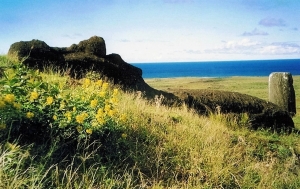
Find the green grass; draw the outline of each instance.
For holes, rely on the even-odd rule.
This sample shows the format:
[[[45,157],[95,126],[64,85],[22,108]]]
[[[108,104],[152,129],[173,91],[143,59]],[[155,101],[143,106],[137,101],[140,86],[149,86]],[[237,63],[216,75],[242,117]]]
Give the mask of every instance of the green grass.
[[[108,85],[106,97],[97,97],[102,88],[95,88],[92,76],[88,85],[85,80],[76,81],[66,76],[62,77],[51,69],[39,73],[20,67],[10,68],[11,62],[5,57],[0,58],[0,67],[5,67],[7,78],[1,77],[0,82],[5,84],[0,86],[0,100],[4,101],[5,105],[1,115],[1,122],[7,126],[0,130],[0,188],[158,188],[300,188],[300,170],[299,166],[300,146],[300,141],[298,133],[275,133],[264,130],[252,131],[245,128],[238,122],[231,120],[229,123],[226,115],[214,114],[209,117],[199,116],[185,106],[171,108],[155,103],[148,102],[136,94],[119,91],[118,99],[114,106],[115,113],[107,115],[105,123],[95,125],[93,119],[96,114],[91,106],[90,101],[96,97],[99,101],[104,98],[103,104],[99,103],[97,108],[105,108],[105,104],[109,103],[117,86]],[[32,136],[30,130],[43,125],[43,129],[37,131],[49,134],[50,138],[44,142],[32,140],[24,140],[24,136]],[[40,96],[34,100],[38,108],[27,103],[30,99],[32,90],[38,91]],[[26,125],[27,130],[19,137],[12,137],[12,132],[19,133],[13,128]],[[47,99],[49,92],[53,93],[54,101],[51,108],[43,105]],[[234,89],[229,79],[221,79],[214,84],[225,85]],[[71,120],[67,124],[59,125],[69,120],[64,111],[72,110],[76,106],[76,110],[71,116]],[[29,109],[40,118],[32,122],[31,118],[25,116]],[[83,112],[87,113],[83,122],[75,118]],[[170,88],[175,85],[157,81],[156,85],[166,85]],[[67,108],[59,110],[61,101],[65,101]],[[37,79],[36,85],[27,84],[32,78]],[[21,109],[17,109],[12,103],[22,103]],[[16,98],[12,102],[7,94],[14,94]],[[16,74],[21,71],[29,77],[27,81],[24,76]],[[198,80],[193,86],[204,86]],[[78,125],[85,129],[78,131]],[[53,120],[53,114],[57,115],[57,119]],[[260,86],[258,79],[255,85]],[[215,81],[206,81],[207,84]],[[24,93],[15,93],[22,90]],[[249,79],[244,80],[250,84]],[[149,82],[153,87],[154,83]]]

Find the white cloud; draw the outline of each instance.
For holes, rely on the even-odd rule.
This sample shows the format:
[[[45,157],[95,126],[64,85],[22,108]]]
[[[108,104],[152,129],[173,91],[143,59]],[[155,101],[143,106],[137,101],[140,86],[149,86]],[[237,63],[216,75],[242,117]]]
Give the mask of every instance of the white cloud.
[[[257,41],[253,41],[247,38],[244,38],[244,39],[237,41],[233,41],[223,42],[226,43],[218,47],[212,49],[208,49],[204,51],[207,53],[218,53],[231,54],[229,53],[236,54],[247,54],[252,53],[254,49],[258,48],[261,44],[261,43]]]
[[[274,54],[278,55],[279,54],[283,55],[294,54],[300,54],[300,46],[296,44],[292,43],[272,43],[274,44],[267,45],[263,47],[262,48],[260,51],[261,54]]]
[[[223,42],[226,43],[218,47],[210,49],[207,49],[203,52],[207,53],[228,54],[241,54],[272,55],[300,55],[300,46],[296,43],[281,42],[273,43],[268,43],[268,44],[257,41],[254,41],[247,38],[246,38],[239,41],[233,41]]]

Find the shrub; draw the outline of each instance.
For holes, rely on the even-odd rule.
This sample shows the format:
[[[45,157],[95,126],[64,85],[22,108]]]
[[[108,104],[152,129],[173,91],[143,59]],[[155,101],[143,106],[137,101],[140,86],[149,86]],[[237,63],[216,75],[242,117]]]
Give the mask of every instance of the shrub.
[[[0,116],[1,114],[0,122],[0,139],[5,140],[12,141],[18,138],[21,143],[48,144],[59,143],[63,145],[71,144],[67,147],[72,147],[76,148],[77,143],[82,140],[100,140],[107,135],[116,135],[115,138],[121,138],[126,135],[123,132],[123,124],[126,120],[126,115],[118,112],[117,106],[119,99],[120,92],[118,88],[111,88],[109,83],[102,80],[93,80],[86,78],[82,79],[79,83],[81,90],[74,91],[66,88],[64,83],[51,83],[44,81],[38,70],[30,70],[20,64],[13,70],[8,70],[4,72],[4,76],[0,82]]]

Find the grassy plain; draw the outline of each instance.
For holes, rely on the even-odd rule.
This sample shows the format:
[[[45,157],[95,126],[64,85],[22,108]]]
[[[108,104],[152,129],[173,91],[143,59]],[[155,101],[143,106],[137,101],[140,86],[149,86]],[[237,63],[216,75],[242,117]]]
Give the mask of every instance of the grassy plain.
[[[300,139],[298,133],[277,133],[266,130],[253,131],[246,128],[239,122],[232,120],[228,122],[226,115],[218,114],[213,114],[207,117],[200,116],[185,106],[177,107],[167,107],[157,102],[148,102],[136,94],[119,91],[117,86],[96,81],[92,78],[76,81],[66,76],[62,76],[52,70],[46,70],[42,72],[27,69],[4,57],[0,57],[0,114],[0,188],[32,188],[85,189],[148,188],[158,189],[167,188],[203,188],[207,189],[212,188],[284,188],[295,189],[300,188]],[[197,88],[204,86],[222,89],[226,84],[226,89],[235,90],[231,78],[218,80],[210,79],[204,82],[200,79],[191,78],[186,79],[162,80],[146,80],[149,84],[159,89],[176,90],[177,86],[182,89],[187,86]],[[10,131],[18,132],[18,128],[23,128],[24,134],[12,136]],[[43,136],[49,140],[33,140],[38,136],[49,130]],[[257,78],[257,85],[261,87],[261,81],[266,86],[266,81]],[[236,83],[241,80],[250,81],[244,78],[237,78]],[[31,136],[28,141],[24,140],[25,135]],[[246,115],[243,122],[247,122]],[[260,88],[265,91],[265,86]]]
[[[230,91],[237,92],[250,95],[266,100],[268,100],[269,89],[268,88],[268,83],[269,77],[239,77],[217,78],[203,78],[187,77],[185,78],[167,78],[145,79],[145,80],[149,85],[155,88],[171,92],[183,91],[189,89],[195,90],[200,89],[208,89]],[[300,76],[293,76],[294,87],[296,96],[296,109],[297,113],[294,118],[295,126],[300,130]]]

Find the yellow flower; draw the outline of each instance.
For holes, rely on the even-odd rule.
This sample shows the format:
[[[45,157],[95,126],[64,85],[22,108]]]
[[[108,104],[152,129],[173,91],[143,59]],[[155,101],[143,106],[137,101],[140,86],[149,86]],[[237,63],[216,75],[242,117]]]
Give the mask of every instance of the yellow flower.
[[[5,107],[5,102],[0,99],[0,109]]]
[[[100,86],[101,88],[103,81],[101,80],[97,80],[99,81],[96,81],[95,85],[96,83],[96,86]]]
[[[26,116],[29,120],[30,119],[34,117],[34,113],[30,112],[27,112]]]
[[[99,108],[101,109],[98,109],[97,114],[98,115],[102,116],[104,114],[103,109]]]
[[[2,123],[0,123],[0,130],[2,130],[6,129],[6,124]]]
[[[84,121],[88,116],[88,114],[84,112],[76,116],[76,118],[75,118],[77,123],[82,124]]]
[[[119,95],[117,94],[119,93],[118,89],[114,89],[113,94],[113,96]]]
[[[92,129],[86,129],[86,133],[88,134],[92,134]]]
[[[38,99],[39,95],[36,91],[32,91],[34,92],[31,92],[30,99],[30,101],[34,101],[34,100]]]
[[[98,100],[94,99],[95,100],[91,100],[90,106],[93,108],[95,108],[97,106],[98,102]]]
[[[106,93],[105,91],[100,91],[99,94],[100,97],[105,97]]]
[[[85,78],[84,81],[83,86],[86,87],[90,86],[91,82],[91,80],[87,78]]]
[[[55,115],[53,115],[53,120],[57,120],[57,116]]]
[[[6,94],[4,97],[4,101],[8,103],[13,103],[15,101],[15,97],[14,94]]]
[[[111,105],[107,104],[106,104],[104,108],[105,112],[109,112],[111,109]]]
[[[105,121],[103,117],[96,115],[96,119],[99,124],[102,125],[106,122]]]
[[[17,103],[13,103],[14,108],[19,109],[21,109],[21,104]]]
[[[115,97],[114,97],[110,99],[110,102],[113,104],[117,104],[118,103],[118,99]]]
[[[53,97],[47,97],[46,102],[47,105],[51,105],[54,101]]]
[[[116,110],[109,110],[108,113],[108,114],[111,118],[116,112]]]
[[[104,83],[103,83],[102,87],[102,91],[105,91],[108,87],[110,85],[106,82]]]

